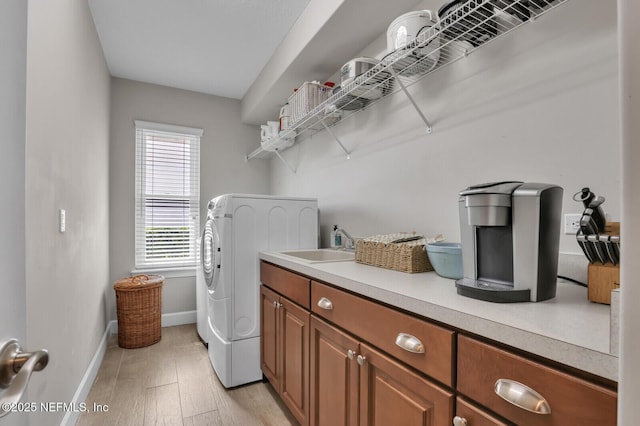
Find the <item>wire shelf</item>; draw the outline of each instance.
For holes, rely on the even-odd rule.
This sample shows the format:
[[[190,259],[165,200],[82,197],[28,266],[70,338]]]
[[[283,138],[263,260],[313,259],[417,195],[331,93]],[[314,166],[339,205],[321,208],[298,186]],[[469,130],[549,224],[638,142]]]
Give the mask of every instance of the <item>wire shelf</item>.
[[[327,99],[293,122],[287,130],[281,132],[278,137],[287,140],[295,138],[295,144],[320,131],[327,130],[331,132],[329,128],[353,115],[370,107],[386,97],[403,90],[427,125],[427,132],[431,133],[431,126],[411,97],[406,89],[432,73],[465,57],[484,45],[507,34],[525,24],[535,19],[569,0],[468,0],[449,9],[446,17],[441,17],[436,24],[419,33],[412,42],[405,47],[391,52],[381,59],[378,64],[343,87],[341,87]],[[267,151],[260,147],[247,155],[246,160],[269,157],[274,151]],[[340,141],[336,139],[348,156],[349,154]]]

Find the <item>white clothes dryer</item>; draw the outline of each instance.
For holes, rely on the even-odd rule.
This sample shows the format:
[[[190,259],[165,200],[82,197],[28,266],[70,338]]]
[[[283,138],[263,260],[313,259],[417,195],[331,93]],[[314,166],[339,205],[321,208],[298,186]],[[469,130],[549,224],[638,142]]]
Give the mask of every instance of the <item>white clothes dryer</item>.
[[[259,289],[260,283],[258,255],[259,251],[318,248],[318,217],[317,200],[259,195],[227,194],[215,198],[209,202],[207,219],[203,232],[202,257],[203,273],[207,287],[208,321],[208,353],[214,369],[224,387],[232,387],[263,379],[260,364],[260,304]]]

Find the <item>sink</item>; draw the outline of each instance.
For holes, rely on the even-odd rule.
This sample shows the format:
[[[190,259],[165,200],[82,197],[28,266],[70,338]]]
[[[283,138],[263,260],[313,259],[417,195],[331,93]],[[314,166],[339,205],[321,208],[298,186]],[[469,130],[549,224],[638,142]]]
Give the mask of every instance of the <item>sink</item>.
[[[355,253],[353,252],[340,250],[326,249],[314,249],[312,250],[300,250],[279,252],[280,254],[293,257],[300,260],[310,263],[323,263],[328,262],[351,261],[355,261]]]

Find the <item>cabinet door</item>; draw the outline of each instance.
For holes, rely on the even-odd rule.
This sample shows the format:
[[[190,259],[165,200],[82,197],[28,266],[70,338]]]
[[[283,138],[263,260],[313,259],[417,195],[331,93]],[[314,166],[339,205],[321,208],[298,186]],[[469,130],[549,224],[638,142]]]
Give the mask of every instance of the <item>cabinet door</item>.
[[[311,316],[311,337],[310,372],[311,396],[310,425],[315,426],[334,426],[349,425],[354,426],[358,424],[359,370],[355,358],[359,348],[358,341],[341,331],[329,325],[316,317]]]
[[[277,306],[279,296],[275,293],[264,286],[260,286],[261,306],[261,340],[260,345],[261,369],[263,373],[277,392],[280,393],[280,368],[278,356],[279,334],[279,327],[278,323],[279,319]]]
[[[463,424],[467,426],[508,426],[508,424],[492,415],[461,397],[458,397],[456,404],[456,417],[459,419],[458,424]],[[454,425],[457,424],[454,420]]]
[[[406,425],[417,426],[448,425],[452,423],[453,413],[454,397],[451,392],[429,381],[398,362],[361,342],[359,362],[360,368],[360,424],[385,426],[390,425]]]
[[[309,334],[310,316],[309,312],[299,307],[285,298],[280,298],[279,313],[281,317],[281,327],[280,334],[282,342],[281,348],[282,372],[280,379],[281,387],[281,395],[284,401],[301,425],[308,425],[309,401]]]

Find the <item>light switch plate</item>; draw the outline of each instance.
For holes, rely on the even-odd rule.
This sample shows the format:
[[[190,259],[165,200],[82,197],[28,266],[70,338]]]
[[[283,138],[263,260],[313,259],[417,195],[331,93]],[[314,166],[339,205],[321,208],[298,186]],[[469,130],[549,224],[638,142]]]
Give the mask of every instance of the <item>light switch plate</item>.
[[[60,233],[64,233],[66,230],[66,213],[65,209],[60,209],[59,212],[59,231]]]

